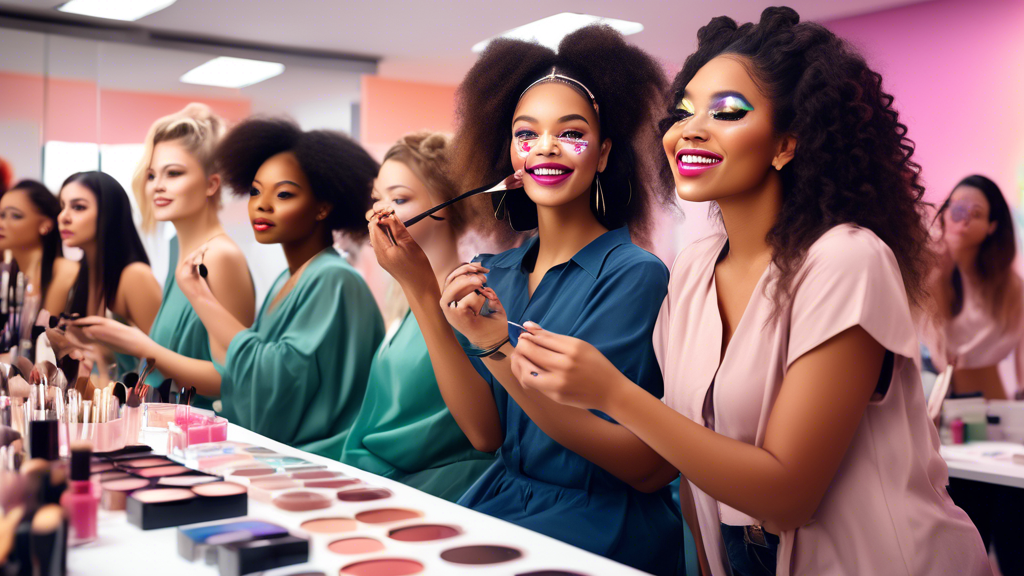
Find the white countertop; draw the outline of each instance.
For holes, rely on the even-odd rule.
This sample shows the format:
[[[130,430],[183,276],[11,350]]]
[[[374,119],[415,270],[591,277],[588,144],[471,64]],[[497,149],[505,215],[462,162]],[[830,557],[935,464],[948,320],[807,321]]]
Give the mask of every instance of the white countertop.
[[[541,569],[573,570],[589,576],[640,575],[644,573],[523,528],[464,508],[398,483],[325,458],[294,449],[231,424],[227,439],[267,447],[280,453],[299,457],[361,479],[370,484],[389,488],[396,495],[387,500],[353,503],[338,501],[329,509],[298,513],[283,511],[269,504],[249,500],[249,517],[275,523],[294,531],[300,531],[299,525],[309,519],[336,516],[350,517],[363,510],[384,507],[403,507],[423,511],[423,518],[378,526],[361,524],[359,531],[333,535],[312,534],[310,563],[264,572],[265,576],[286,575],[314,569],[336,576],[342,567],[361,560],[389,557],[416,559],[425,565],[424,575],[510,576]],[[150,576],[215,575],[217,567],[185,561],[177,552],[177,528],[143,531],[128,523],[124,512],[108,512],[100,510],[99,539],[85,546],[70,549],[68,561],[69,574],[110,576],[144,574]],[[523,556],[515,561],[484,567],[452,564],[440,559],[440,551],[473,543],[506,545],[523,550]],[[438,523],[456,525],[464,530],[459,536],[435,542],[417,543],[391,540],[386,533],[396,527],[420,523]],[[372,536],[387,544],[387,551],[362,555],[339,555],[325,549],[334,540],[357,535]],[[164,435],[144,438],[159,452],[164,452]]]
[[[947,446],[942,446],[940,452],[948,465],[950,477],[1015,487],[1024,489],[1024,464],[1018,464],[1012,461],[1013,454],[1024,454],[1024,445],[1006,442],[973,442],[967,444]]]

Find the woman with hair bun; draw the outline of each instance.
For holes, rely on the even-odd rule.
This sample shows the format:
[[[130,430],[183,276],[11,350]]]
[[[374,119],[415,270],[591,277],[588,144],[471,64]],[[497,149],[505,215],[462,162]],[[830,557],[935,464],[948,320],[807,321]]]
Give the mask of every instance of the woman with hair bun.
[[[206,277],[211,271],[204,245],[185,258],[176,271],[176,280],[208,332],[212,358],[221,379],[222,413],[234,423],[294,447],[337,459],[363,398],[371,359],[383,335],[383,325],[375,302],[364,280],[333,248],[334,231],[359,239],[367,236],[362,217],[370,205],[371,186],[379,165],[356,143],[339,133],[319,130],[304,132],[292,121],[277,119],[247,119],[228,133],[218,147],[217,157],[222,176],[236,195],[248,194],[249,215],[258,243],[281,244],[288,266],[271,288],[252,327],[247,329],[211,290]]]
[[[525,386],[568,405],[605,411],[681,471],[683,512],[695,534],[705,573],[742,575],[895,574],[991,574],[986,552],[976,529],[947,494],[948,475],[934,426],[929,420],[917,365],[918,343],[911,307],[922,304],[928,255],[917,166],[911,159],[913,148],[878,75],[845,42],[820,25],[802,22],[790,8],[767,8],[758,23],[739,26],[728,17],[715,18],[698,33],[699,44],[674,81],[663,140],[680,199],[716,202],[725,229],[687,247],[677,258],[654,337],[666,384],[665,404],[641,393],[596,347],[546,326],[528,325],[513,358],[513,370]]]
[[[207,280],[213,293],[243,326],[251,326],[255,310],[255,290],[244,255],[221,225],[218,214],[221,203],[221,178],[215,166],[214,151],[224,131],[223,121],[203,104],[194,103],[176,113],[157,120],[146,137],[144,153],[136,169],[132,185],[142,217],[142,229],[152,232],[157,221],[171,221],[177,234],[170,242],[170,266],[163,290],[163,300],[149,333],[100,316],[91,316],[75,322],[87,336],[129,356],[154,358],[159,368],[148,380],[155,388],[166,378],[172,378],[183,387],[195,386],[198,394],[192,404],[208,410],[220,395],[221,377],[212,363],[207,332],[192,306],[175,281],[175,272],[184,256],[205,245],[207,249],[205,259],[209,273]]]
[[[482,214],[509,237],[536,229],[519,247],[456,268],[439,287],[432,264],[386,201],[377,204],[369,225],[378,262],[400,282],[423,333],[442,396],[456,422],[477,450],[498,453],[496,462],[458,503],[654,574],[676,574],[682,567],[683,524],[667,486],[679,473],[608,415],[559,405],[539,393],[524,388],[512,374],[509,359],[515,344],[512,322],[537,321],[595,343],[635,384],[636,390],[657,402],[664,390],[650,338],[667,286],[667,270],[662,261],[633,243],[646,241],[652,213],[672,200],[666,169],[657,164],[656,106],[666,85],[661,68],[653,59],[606,26],[590,26],[564,37],[557,52],[536,44],[504,39],[492,42],[458,88],[458,124],[453,171],[462,190],[492,183],[517,172],[522,187],[493,194],[491,208]],[[472,344],[463,349],[452,327]]]
[[[388,294],[390,329],[374,357],[361,409],[345,445],[341,461],[367,471],[403,482],[420,490],[451,501],[457,500],[494,460],[493,455],[475,450],[458,426],[441,397],[425,341],[416,319],[399,287],[393,284]],[[443,133],[419,132],[403,136],[385,155],[374,185],[374,199],[391,203],[397,217],[404,220],[457,196],[456,188],[447,174],[451,138]],[[435,214],[412,229],[411,234],[427,255],[439,286],[460,263],[457,248],[458,238],[468,223],[465,204],[456,204]]]

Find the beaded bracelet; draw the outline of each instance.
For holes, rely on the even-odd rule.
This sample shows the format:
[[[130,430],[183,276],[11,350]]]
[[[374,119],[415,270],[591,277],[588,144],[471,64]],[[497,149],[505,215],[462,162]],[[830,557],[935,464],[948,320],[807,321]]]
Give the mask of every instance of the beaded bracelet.
[[[494,355],[499,352],[500,348],[510,341],[510,339],[507,335],[500,343],[495,346],[491,348],[486,350],[482,350],[478,352],[469,353],[468,355],[472,357],[482,358],[486,358]]]

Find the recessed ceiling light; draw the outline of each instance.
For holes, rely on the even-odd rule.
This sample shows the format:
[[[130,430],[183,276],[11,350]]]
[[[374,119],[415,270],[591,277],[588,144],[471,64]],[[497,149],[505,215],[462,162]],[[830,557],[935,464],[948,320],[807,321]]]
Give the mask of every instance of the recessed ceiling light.
[[[497,38],[509,38],[538,43],[554,50],[563,37],[579,29],[592,24],[607,24],[624,35],[636,34],[644,29],[643,25],[637,22],[608,18],[585,14],[562,12],[504,32],[499,35],[477,43],[472,48],[473,53],[481,53],[491,41]]]
[[[70,0],[57,8],[58,10],[69,13],[102,18],[127,21],[133,21],[166,8],[173,4],[177,0]]]
[[[285,66],[280,63],[229,57],[217,57],[191,70],[180,77],[180,81],[184,83],[218,86],[232,88],[240,88],[255,84],[279,75],[285,70]]]

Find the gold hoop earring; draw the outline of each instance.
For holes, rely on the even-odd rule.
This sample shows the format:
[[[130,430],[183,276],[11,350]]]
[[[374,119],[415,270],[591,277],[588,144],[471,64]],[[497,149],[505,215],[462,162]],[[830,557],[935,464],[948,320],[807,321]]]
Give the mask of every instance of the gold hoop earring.
[[[599,175],[595,175],[595,205],[594,209],[597,214],[603,217],[606,212],[606,205],[602,187],[600,182]]]

